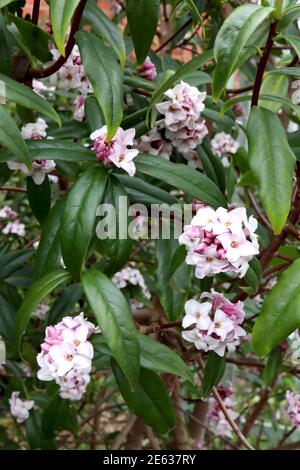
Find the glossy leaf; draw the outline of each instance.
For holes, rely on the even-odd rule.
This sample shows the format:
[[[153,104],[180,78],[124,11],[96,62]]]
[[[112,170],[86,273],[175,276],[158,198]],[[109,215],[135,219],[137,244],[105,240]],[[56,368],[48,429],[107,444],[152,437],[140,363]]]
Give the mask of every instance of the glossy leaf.
[[[225,198],[217,186],[205,175],[183,164],[178,164],[172,163],[159,156],[139,155],[135,160],[137,170],[145,174],[162,180],[174,187],[180,189],[193,198],[197,199],[213,207],[217,208],[221,206],[226,206],[226,202]]]
[[[61,321],[63,317],[69,315],[74,311],[75,305],[80,299],[83,292],[82,287],[78,284],[74,284],[65,288],[52,305],[50,309],[47,313],[45,321],[46,325],[53,325]]]
[[[52,28],[55,42],[60,53],[65,57],[65,46],[66,36],[67,30],[71,22],[72,17],[76,9],[80,2],[80,0],[50,0],[50,15]]]
[[[167,373],[179,376],[193,383],[194,381],[193,375],[190,369],[181,358],[181,357],[172,350],[163,344],[146,335],[139,334],[138,336],[140,345],[141,361],[142,367],[159,372]]]
[[[29,88],[29,87],[15,81],[3,74],[0,74],[0,80],[4,82],[5,86],[6,98],[28,109],[34,110],[38,113],[43,115],[55,121],[60,125],[61,123],[60,119],[58,115],[51,105],[43,98]]]
[[[60,239],[62,254],[66,267],[72,274],[75,279],[79,278],[93,233],[96,216],[97,207],[101,203],[105,190],[107,179],[107,173],[102,167],[93,166],[84,172],[76,182],[67,195],[61,221]]]
[[[140,374],[140,379],[134,391],[131,390],[128,382],[124,374],[115,361],[111,361],[114,374],[122,395],[128,406],[136,416],[148,425],[153,427],[156,432],[161,433],[167,432],[174,428],[176,422],[174,410],[166,388],[163,382],[155,372],[142,368]]]
[[[254,351],[261,357],[267,354],[290,335],[294,331],[300,327],[300,260],[296,260],[280,277],[278,281],[265,298],[260,314],[255,323],[252,335],[252,342]]]
[[[273,10],[271,7],[263,7],[252,4],[247,4],[234,9],[222,25],[216,37],[214,48],[214,53],[217,66],[213,75],[213,98],[216,102],[221,95],[230,77],[233,73],[253,52],[250,46],[253,44],[257,45],[258,39],[256,34],[257,30],[265,32],[264,24]]]
[[[115,359],[118,363],[128,380],[132,389],[136,386],[139,377],[140,349],[137,334],[131,313],[127,303],[123,295],[117,287],[102,273],[94,269],[90,269],[84,273],[82,281],[85,293],[92,310],[110,349]]]
[[[0,144],[10,151],[19,161],[24,163],[28,166],[32,165],[31,164],[31,160],[27,146],[15,122],[3,105],[0,105]]]
[[[252,171],[258,182],[259,195],[263,206],[270,220],[275,234],[280,233],[287,219],[291,203],[293,174],[295,165],[295,156],[289,146],[285,132],[279,119],[275,114],[265,108],[253,107],[248,122],[249,162]]]
[[[260,91],[260,95],[266,95],[270,96],[270,100],[266,101],[260,98],[258,105],[270,110],[276,113],[279,111],[282,106],[282,101],[280,102],[271,101],[272,96],[276,97],[280,97],[288,100],[288,95],[289,81],[287,77],[283,75],[273,75],[267,73],[264,77],[262,85]],[[297,110],[298,117],[300,115],[298,108]]]
[[[42,276],[60,267],[61,265],[61,251],[59,235],[62,213],[65,201],[65,199],[60,199],[52,208],[47,217],[43,225],[41,236],[38,247],[35,259],[35,278],[38,279]]]
[[[31,177],[27,177],[27,192],[29,204],[32,211],[37,220],[42,224],[46,219],[50,209],[51,205],[51,190],[49,180],[47,175],[44,181],[41,185],[36,185]]]
[[[18,350],[20,351],[22,337],[26,330],[28,323],[33,312],[39,303],[60,284],[70,279],[70,274],[63,270],[57,270],[47,274],[37,281],[32,284],[26,295],[23,303],[17,313],[15,328],[15,340]]]
[[[126,0],[126,11],[131,35],[135,50],[138,65],[142,65],[148,54],[158,24],[160,9],[160,0]]]
[[[90,33],[82,32],[78,32],[76,35],[77,42],[79,47],[85,70],[93,86],[94,92],[100,106],[103,112],[108,130],[107,135],[107,141],[111,140],[118,128],[122,120],[123,114],[123,74],[120,66],[109,50],[98,37]]]
[[[225,368],[225,358],[217,355],[214,351],[209,352],[204,371],[204,374],[202,390],[202,396],[205,398],[209,396],[214,386],[218,385],[222,378],[224,374]]]
[[[0,11],[0,55],[1,59],[0,64],[0,73],[9,74],[10,74],[11,70],[11,53],[8,30],[6,26],[3,14]],[[0,88],[0,99],[2,90]]]
[[[86,19],[92,26],[96,34],[102,37],[110,44],[116,53],[119,59],[122,69],[125,65],[126,61],[126,51],[124,39],[122,34],[120,30],[106,15],[97,5],[92,2],[88,2],[85,11],[84,15]]]

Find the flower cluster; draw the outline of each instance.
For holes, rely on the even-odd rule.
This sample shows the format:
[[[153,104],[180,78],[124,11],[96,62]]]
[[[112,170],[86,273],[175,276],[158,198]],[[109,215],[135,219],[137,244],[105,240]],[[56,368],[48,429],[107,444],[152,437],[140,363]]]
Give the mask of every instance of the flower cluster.
[[[300,360],[300,338],[298,330],[294,331],[289,337],[290,349],[293,351],[289,358],[292,364],[294,365],[298,365]]]
[[[32,162],[32,168],[30,171],[25,164],[12,161],[7,161],[8,168],[13,171],[19,170],[26,176],[31,176],[34,181],[36,185],[40,185],[45,181],[46,174],[50,173],[54,170],[56,166],[55,161],[51,160],[36,160]],[[24,139],[29,140],[39,140],[44,139],[48,136],[46,130],[48,127],[47,123],[41,118],[38,118],[35,123],[29,123],[23,126],[21,130],[21,133]],[[51,176],[52,181],[55,182],[57,181],[57,177]]]
[[[172,146],[167,140],[163,138],[158,130],[155,128],[142,136],[137,144],[138,150],[142,153],[149,154],[154,156],[159,155],[163,157],[169,161],[172,151]]]
[[[130,284],[134,286],[138,286],[140,287],[145,298],[150,299],[151,295],[149,290],[141,273],[138,269],[129,266],[124,268],[113,276],[112,281],[119,289],[125,288]]]
[[[75,100],[74,102],[75,106],[75,109],[73,115],[74,119],[81,122],[82,121],[84,120],[85,116],[85,103],[86,97],[83,95],[78,95]]]
[[[232,429],[230,425],[226,419],[219,404],[215,399],[211,399],[210,404],[211,408],[208,414],[208,419],[210,423],[215,423],[214,431],[217,435],[226,436],[231,439],[232,435]],[[233,394],[232,388],[228,385],[220,385],[216,388],[219,394],[223,401],[228,413],[232,420],[234,420],[238,417],[238,413],[233,410],[234,406],[234,402],[232,398]]]
[[[182,322],[183,328],[188,330],[182,332],[183,339],[194,343],[196,348],[205,352],[213,350],[220,356],[224,356],[226,349],[233,352],[240,343],[240,338],[246,336],[246,331],[240,326],[245,318],[244,308],[242,302],[232,303],[221,294],[220,294],[211,289],[211,293],[205,292],[200,296],[200,300],[206,300],[201,302],[194,299],[188,300],[185,305],[185,315]]]
[[[34,313],[37,318],[41,320],[45,320],[47,314],[50,309],[50,308],[48,305],[41,303],[39,304],[38,304]]]
[[[90,379],[90,375],[92,364],[92,360],[94,353],[93,347],[89,339],[91,335],[99,331],[93,324],[85,319],[82,312],[77,317],[64,317],[62,321],[55,325],[46,328],[46,332],[45,339],[41,346],[41,351],[37,357],[37,361],[40,368],[38,372],[38,379],[45,381],[54,380],[60,387],[60,397],[72,400],[80,400],[85,392]]]
[[[184,154],[195,148],[201,143],[208,132],[204,119],[200,116],[205,107],[204,102],[206,96],[206,92],[201,92],[196,88],[182,81],[180,84],[176,85],[173,89],[169,89],[165,94],[169,99],[156,105],[157,110],[164,116],[162,127],[166,127],[166,136],[179,151]]]
[[[233,139],[230,134],[223,132],[215,134],[214,138],[211,140],[211,144],[212,150],[215,155],[223,159],[224,166],[229,166],[228,155],[236,153],[239,146],[238,142]]]
[[[228,272],[232,271],[242,277],[246,274],[250,260],[259,253],[259,248],[257,238],[255,231],[257,227],[257,221],[253,216],[247,217],[246,208],[237,208],[230,210],[221,207],[216,210],[208,207],[198,209],[197,215],[192,218],[191,225],[184,226],[184,233],[179,236],[179,243],[187,246],[188,252],[186,259],[187,264],[196,266],[195,274],[197,278],[202,279],[207,276],[212,276],[221,272]]]
[[[64,66],[60,68],[58,72],[50,78],[52,82],[58,89],[65,90],[76,90],[85,95],[92,91],[92,87],[86,74],[82,63],[78,47],[79,46],[75,45],[69,57]],[[59,59],[60,54],[58,50],[54,49],[51,51],[55,60]]]
[[[28,419],[29,417],[29,412],[34,406],[34,401],[32,400],[22,400],[19,398],[20,392],[13,392],[10,399],[9,398],[10,411],[11,415],[16,418],[17,423],[22,423]]]
[[[294,392],[288,391],[286,393],[286,410],[293,425],[297,427],[298,428],[300,428],[300,394]]]
[[[25,225],[21,223],[19,219],[16,217],[18,217],[17,213],[7,206],[4,206],[0,211],[0,219],[4,220],[6,224],[3,228],[2,224],[0,224],[0,226],[2,229],[2,233],[6,235],[13,234],[17,235],[21,237],[25,236],[26,232],[25,229]]]
[[[135,133],[135,128],[124,130],[120,127],[118,129],[113,139],[108,142],[106,141],[107,131],[107,126],[103,126],[102,128],[93,132],[90,137],[94,142],[93,149],[96,153],[96,158],[104,164],[106,165],[113,164],[119,168],[121,168],[127,172],[130,176],[134,176],[136,169],[133,160],[140,152],[136,149],[129,149],[128,146],[132,146]]]
[[[145,61],[141,67],[139,67],[138,71],[141,76],[147,80],[152,81],[154,81],[157,75],[157,71],[155,66],[149,57],[147,57]]]

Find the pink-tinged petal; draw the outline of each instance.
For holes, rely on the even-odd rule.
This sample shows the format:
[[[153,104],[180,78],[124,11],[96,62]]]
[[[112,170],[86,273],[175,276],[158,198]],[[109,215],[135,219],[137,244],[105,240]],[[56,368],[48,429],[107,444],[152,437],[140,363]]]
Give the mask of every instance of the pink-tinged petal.
[[[81,355],[88,357],[90,359],[92,359],[94,355],[94,349],[91,343],[87,341],[80,344],[77,348],[77,352]]]
[[[80,354],[76,354],[74,357],[74,361],[73,363],[75,368],[84,369],[89,367],[91,363],[91,359],[88,357],[84,355]]]

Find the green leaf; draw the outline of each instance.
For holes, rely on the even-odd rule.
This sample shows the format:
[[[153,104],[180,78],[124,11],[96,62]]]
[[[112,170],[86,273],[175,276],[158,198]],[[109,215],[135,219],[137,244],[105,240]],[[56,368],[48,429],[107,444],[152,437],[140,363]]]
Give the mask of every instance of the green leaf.
[[[51,190],[48,176],[46,176],[44,182],[40,185],[36,185],[31,177],[27,177],[27,194],[30,207],[34,215],[41,225],[47,217],[47,216],[51,206]]]
[[[288,68],[276,69],[268,71],[268,75],[283,75],[295,77],[300,77],[300,69],[297,67],[292,67]]]
[[[129,27],[136,55],[138,65],[142,65],[146,58],[150,49],[154,35],[155,34],[159,18],[160,10],[160,0],[126,0],[126,10]]]
[[[63,258],[67,268],[72,274],[75,279],[79,279],[93,233],[96,216],[97,207],[101,203],[105,190],[107,179],[107,171],[99,166],[93,166],[84,172],[76,182],[67,195],[66,202],[64,207],[61,221],[60,240]]]
[[[75,435],[78,429],[77,413],[74,407],[70,404],[70,400],[62,399],[57,393],[50,401],[43,413],[41,425],[44,436],[48,438],[54,437],[56,431],[60,431],[69,430]]]
[[[199,22],[202,28],[205,33],[204,26],[204,25],[199,11],[193,0],[184,0],[188,7],[191,11],[197,22]]]
[[[299,60],[300,56],[300,39],[296,36],[291,35],[287,34],[283,34],[279,36],[282,37],[284,40],[291,44],[295,51],[298,57]]]
[[[38,411],[39,410],[31,410],[29,417],[26,421],[25,425],[26,431],[26,435],[29,446],[31,450],[41,449],[44,450],[56,450],[55,440],[52,436],[51,438],[45,436],[42,431],[42,419]]]
[[[157,374],[153,371],[141,368],[140,377],[139,381],[134,391],[131,390],[128,382],[124,374],[115,361],[111,361],[114,374],[122,395],[128,406],[133,412],[137,416],[144,422],[153,428],[157,433],[164,433],[169,431],[175,427],[176,420],[174,410],[166,388],[163,382]]]
[[[58,49],[63,56],[65,56],[65,48],[66,34],[72,18],[75,11],[81,0],[50,0],[50,15],[54,38],[56,44]]]
[[[193,198],[201,201],[215,208],[222,206],[226,206],[226,202],[225,198],[217,186],[205,175],[183,164],[177,164],[167,161],[163,157],[147,155],[139,155],[135,160],[137,170],[147,175],[160,179],[174,187],[180,189]]]
[[[57,270],[47,274],[37,281],[33,283],[26,295],[24,300],[17,314],[15,326],[15,338],[16,346],[20,352],[21,341],[31,316],[33,312],[41,301],[60,284],[70,279],[70,274],[63,270]]]
[[[214,48],[214,53],[217,66],[213,75],[213,98],[216,102],[222,93],[229,79],[233,73],[253,52],[251,45],[255,44],[257,47],[257,34],[265,31],[264,27],[267,19],[273,10],[271,7],[264,7],[251,4],[240,6],[233,11],[224,22],[219,31],[216,38]]]
[[[65,316],[70,314],[75,308],[75,304],[79,301],[81,297],[83,292],[82,287],[78,284],[74,284],[65,288],[59,297],[55,301],[52,305],[46,316],[45,322],[47,326],[49,325],[53,325],[59,322]]]
[[[90,33],[84,32],[79,32],[75,35],[79,47],[85,70],[92,84],[96,98],[103,112],[108,130],[107,131],[107,141],[111,140],[116,132],[122,120],[123,114],[123,73],[121,68],[109,50],[98,37]]]
[[[252,335],[252,342],[254,351],[261,357],[267,354],[290,335],[294,331],[300,327],[300,259],[298,259],[282,274],[276,284],[271,290],[265,298],[260,314],[255,323]]]
[[[265,382],[268,387],[271,387],[277,375],[282,362],[282,355],[281,351],[277,348],[276,348],[269,354],[266,366],[263,371],[262,375]]]
[[[10,100],[25,108],[33,110],[49,118],[54,120],[60,127],[61,123],[60,118],[48,101],[38,95],[34,92],[28,87],[20,83],[19,83],[3,74],[0,74],[0,80],[4,82],[5,84],[6,99]]]
[[[59,233],[63,208],[65,203],[65,199],[59,199],[50,211],[43,225],[41,236],[35,259],[35,278],[38,279],[42,276],[60,267],[61,265],[61,251],[59,237]]]
[[[225,357],[221,357],[214,352],[209,352],[205,367],[204,374],[202,390],[202,395],[204,399],[209,396],[211,392],[213,387],[217,385],[221,380],[224,374],[225,370]]]
[[[12,251],[5,254],[1,253],[0,262],[0,281],[5,279],[9,277],[13,274],[23,266],[24,266],[28,259],[33,256],[33,250],[23,249],[22,250]]]
[[[193,383],[194,383],[194,380],[192,372],[178,354],[163,344],[146,335],[139,334],[138,336],[140,345],[141,361],[141,366],[147,369],[154,370],[154,371],[167,373],[179,376]]]
[[[10,23],[13,23],[16,27],[20,35],[23,44],[25,48],[29,50],[31,54],[44,63],[48,61],[52,60],[52,55],[50,52],[48,45],[52,38],[49,34],[37,26],[32,23],[12,14],[8,14],[7,17]]]
[[[0,72],[5,74],[8,75],[11,73],[11,50],[8,31],[6,25],[4,18],[2,13],[0,11],[0,55],[1,59],[0,66]],[[2,91],[0,88],[0,95]]]
[[[139,372],[140,355],[138,338],[131,312],[123,295],[117,287],[102,273],[94,269],[90,269],[84,273],[82,281],[85,293],[89,303],[103,334],[112,353],[128,380],[132,389],[136,386],[138,380]]]
[[[14,1],[16,0],[0,0],[0,9],[13,2]]]
[[[110,176],[103,203],[114,207],[115,211],[112,215],[109,211],[105,218],[105,225],[109,227],[116,227],[115,239],[107,238],[100,241],[101,250],[106,257],[108,257],[108,266],[105,270],[106,273],[113,274],[121,269],[129,259],[132,249],[132,241],[128,235],[128,226],[129,222],[128,211],[123,213],[122,201],[127,201],[127,207],[128,205],[128,196],[123,186],[115,176]],[[124,237],[120,236],[120,231],[126,231],[126,236]]]
[[[116,53],[120,61],[121,67],[124,68],[126,61],[126,51],[124,39],[122,34],[118,27],[114,24],[96,4],[92,2],[88,2],[85,11],[84,16],[87,21],[91,24],[94,30],[95,34],[99,35],[108,42]]]
[[[173,239],[159,239],[157,245],[156,257],[157,261],[157,269],[156,273],[157,279],[157,289],[160,301],[170,321],[176,321],[180,315],[184,312],[184,305],[186,301],[191,282],[191,268],[184,262],[175,272],[172,277],[171,269],[171,265],[170,261],[176,252],[178,245],[178,241]]]
[[[193,59],[189,62],[181,66],[174,74],[161,84],[154,93],[150,101],[149,105],[149,109],[148,114],[154,106],[162,99],[165,92],[174,86],[175,83],[180,80],[185,76],[188,75],[202,67],[206,62],[210,61],[213,57],[213,51],[209,50],[201,54],[202,55]]]
[[[225,192],[225,173],[224,168],[220,159],[220,158],[213,154],[213,153],[207,140],[208,139],[204,139],[203,143],[197,147],[197,152],[201,161],[205,174],[218,186],[223,193]]]
[[[293,103],[292,101],[281,96],[270,95],[264,94],[260,94],[260,103],[263,102],[263,106],[265,109],[265,102],[279,103],[281,106],[275,108],[279,109],[283,106],[290,108],[294,111],[299,120],[300,118],[300,113],[299,106]],[[237,97],[227,101],[223,104],[220,114],[222,115],[224,112],[234,106],[237,102],[251,101],[253,95],[243,95],[238,97]],[[271,107],[275,110],[274,106]],[[268,72],[269,75],[272,72]]]
[[[284,9],[282,17],[279,22],[277,27],[277,31],[280,32],[292,24],[292,22],[298,18],[300,14],[300,5],[292,5]]]
[[[165,203],[170,205],[179,203],[177,199],[166,191],[147,182],[135,176],[134,178],[125,175],[117,174],[116,176],[123,185],[126,191],[130,198],[130,202],[134,204],[135,203],[146,204],[144,205],[149,206],[152,204],[160,204]]]
[[[279,234],[284,226],[290,210],[292,190],[293,175],[296,158],[289,146],[285,132],[279,119],[275,114],[265,108],[254,107],[251,111],[248,123],[249,163],[252,171],[258,182],[259,195],[264,208],[272,225],[275,234]]]
[[[23,162],[29,167],[31,166],[31,160],[27,146],[14,120],[2,105],[0,105],[0,143],[12,153],[18,160],[18,161]]]
[[[261,265],[257,258],[255,257],[249,262],[249,267],[244,278],[247,283],[251,288],[253,293],[256,293],[260,285],[262,276],[262,270]]]
[[[288,95],[289,81],[287,77],[283,75],[274,75],[266,73],[264,77],[262,85],[260,91],[260,95],[267,95],[271,97],[278,97],[282,98],[287,99]],[[270,110],[276,113],[279,111],[282,106],[282,102],[269,101],[265,101],[260,98],[258,105]],[[300,117],[300,113],[297,107],[297,113]]]

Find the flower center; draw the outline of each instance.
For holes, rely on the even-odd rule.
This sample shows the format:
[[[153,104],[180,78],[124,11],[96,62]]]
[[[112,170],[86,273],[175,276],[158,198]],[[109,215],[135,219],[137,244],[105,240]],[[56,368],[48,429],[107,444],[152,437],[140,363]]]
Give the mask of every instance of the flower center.
[[[120,162],[124,161],[125,156],[123,154],[118,157],[118,161]]]
[[[206,257],[206,261],[208,262],[212,262],[213,260],[213,258],[211,257]]]
[[[68,361],[72,361],[73,359],[73,355],[71,354],[67,354],[65,357],[66,360]]]
[[[215,328],[220,328],[221,325],[220,322],[216,321],[218,322],[215,322]]]
[[[77,338],[75,341],[74,339],[74,343],[77,348],[80,344],[80,342]]]
[[[233,241],[232,243],[231,241],[231,247],[233,248],[237,248],[239,246],[237,242]]]

